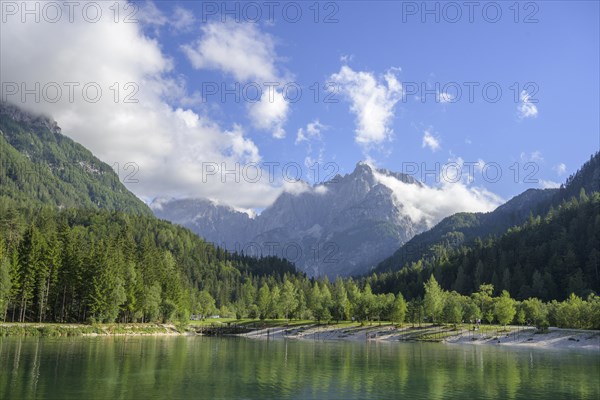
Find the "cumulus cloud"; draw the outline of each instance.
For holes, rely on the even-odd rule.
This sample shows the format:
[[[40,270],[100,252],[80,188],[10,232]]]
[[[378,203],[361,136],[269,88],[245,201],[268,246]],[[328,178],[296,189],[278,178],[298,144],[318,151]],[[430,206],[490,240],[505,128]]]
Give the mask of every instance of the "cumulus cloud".
[[[208,116],[205,110],[193,110],[171,106],[166,99],[186,92],[185,83],[172,78],[172,61],[162,53],[158,42],[145,36],[141,24],[115,24],[110,17],[93,24],[77,19],[73,22],[22,24],[18,16],[3,23],[1,41],[2,55],[0,62],[3,82],[19,82],[32,89],[38,81],[43,87],[46,82],[76,82],[74,101],[70,101],[67,88],[63,89],[63,96],[56,102],[41,101],[36,103],[33,95],[27,96],[23,104],[20,96],[6,96],[7,100],[31,111],[53,116],[63,129],[63,133],[86,146],[99,158],[111,165],[133,162],[139,166],[138,183],[129,183],[127,187],[143,199],[150,199],[158,195],[180,197],[203,197],[212,198],[237,207],[264,207],[270,204],[283,189],[277,182],[270,183],[267,178],[252,182],[229,175],[223,184],[219,170],[224,164],[227,169],[262,160],[259,150],[240,125],[221,127]],[[101,98],[95,102],[85,101],[82,96],[82,87],[91,81],[103,90]],[[109,8],[114,2],[100,2],[105,16],[112,16]],[[216,173],[208,175],[206,165],[218,167]],[[137,102],[129,103],[124,102],[127,95]],[[116,93],[111,87],[120,89],[115,103]]]
[[[256,24],[227,22],[223,23],[217,21],[204,24],[201,29],[202,33],[201,38],[190,44],[182,45],[182,49],[194,67],[198,69],[211,69],[220,70],[233,75],[235,79],[245,82],[249,81],[268,82],[277,79],[278,75],[275,65],[276,53],[273,39],[269,34],[261,32]]]
[[[536,105],[532,101],[531,97],[527,91],[523,90],[520,94],[520,102],[517,107],[518,115],[520,119],[529,118],[535,118],[538,114],[538,110]]]
[[[286,133],[284,129],[284,125],[286,121],[289,110],[289,104],[281,91],[272,89],[271,94],[263,93],[260,100],[254,103],[250,103],[248,106],[250,118],[254,127],[264,130],[271,131],[274,138],[281,139],[285,137]]]
[[[429,130],[425,130],[424,133],[422,140],[422,146],[423,148],[427,147],[431,149],[432,153],[433,152],[437,151],[440,147],[440,143],[439,138],[434,137]]]
[[[355,142],[366,147],[381,144],[391,138],[393,131],[391,126],[395,115],[394,110],[396,104],[402,97],[402,87],[395,74],[395,69],[391,69],[384,74],[382,78],[378,78],[372,72],[356,71],[344,64],[338,73],[331,75],[330,79],[339,85],[340,92],[350,103],[350,109],[356,118]]]
[[[273,37],[259,29],[257,24],[249,23],[220,22],[216,21],[202,26],[202,36],[195,42],[181,46],[181,48],[188,58],[194,68],[219,70],[234,77],[240,83],[255,83],[263,90],[259,101],[248,104],[249,117],[254,127],[272,132],[273,137],[280,139],[286,136],[284,127],[289,111],[289,103],[284,97],[282,90],[286,79],[276,66],[277,57]]]
[[[490,212],[504,202],[502,198],[484,188],[467,186],[462,183],[454,183],[442,182],[438,188],[425,185],[418,185],[405,183],[393,177],[374,171],[374,175],[378,182],[390,188],[393,192],[396,199],[408,217],[415,223],[424,223],[427,227],[432,227],[442,219],[457,212]]]

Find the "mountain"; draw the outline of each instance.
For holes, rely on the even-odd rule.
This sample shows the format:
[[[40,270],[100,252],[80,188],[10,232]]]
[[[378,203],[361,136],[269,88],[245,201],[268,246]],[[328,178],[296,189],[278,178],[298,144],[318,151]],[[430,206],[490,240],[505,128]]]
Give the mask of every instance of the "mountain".
[[[559,189],[529,189],[489,213],[458,213],[444,219],[431,229],[414,237],[400,248],[390,257],[381,262],[373,271],[377,273],[397,270],[411,263],[437,257],[444,254],[447,250],[471,243],[478,238],[484,240],[490,236],[502,234],[510,228],[524,223],[530,215],[544,215],[553,207],[558,207],[563,202],[579,194],[582,189],[589,194],[600,190],[600,153],[596,153],[584,164],[580,170],[567,179],[566,183]]]
[[[548,201],[558,193],[558,189],[530,189],[516,196],[490,213],[458,213],[445,218],[431,229],[417,235],[397,250],[394,254],[377,265],[373,272],[378,273],[400,269],[404,265],[426,258],[433,257],[448,249],[457,247],[470,242],[477,238],[485,238],[491,235],[501,234],[511,227],[523,223],[531,213],[537,214],[546,210]]]
[[[423,283],[433,274],[443,288],[465,294],[473,294],[483,283],[492,283],[496,295],[505,290],[518,300],[536,297],[545,301],[566,299],[572,292],[581,298],[600,291],[600,192],[586,193],[582,190],[580,195],[567,201],[562,201],[558,207],[553,207],[543,216],[532,216],[525,222],[508,230],[503,234],[483,241],[478,239],[468,245],[448,250],[437,258],[424,258],[397,271],[374,274],[364,280],[371,285],[374,293],[401,292],[411,299],[423,295]]]
[[[139,199],[125,188],[111,167],[98,159],[88,150],[81,145],[62,135],[57,123],[48,117],[30,114],[8,103],[0,102],[0,198],[23,203],[33,202],[60,208],[72,207],[116,210],[135,214],[152,215],[150,209]]]
[[[590,158],[577,172],[569,177],[556,195],[552,202],[557,205],[559,201],[565,200],[569,200],[570,198],[579,196],[582,189],[587,193],[590,193],[600,191],[600,152],[595,152]]]
[[[388,186],[381,183],[381,176],[390,177],[409,185],[423,186],[411,176],[375,168],[360,161],[352,173],[343,176],[337,175],[330,181],[311,187],[300,193],[282,193],[273,204],[257,216],[252,218],[246,214],[205,200],[172,200],[158,199],[150,205],[157,216],[187,227],[206,239],[230,250],[256,255],[265,254],[285,257],[296,264],[297,268],[312,276],[326,275],[330,277],[364,273],[416,234],[428,228],[425,222],[414,222]]]
[[[152,202],[151,207],[157,217],[184,226],[197,233],[202,232],[202,237],[214,244],[227,249],[236,249],[236,244],[243,243],[247,235],[247,228],[250,223],[250,216],[246,213],[237,211],[227,206],[219,205],[204,199],[171,199],[157,198]]]

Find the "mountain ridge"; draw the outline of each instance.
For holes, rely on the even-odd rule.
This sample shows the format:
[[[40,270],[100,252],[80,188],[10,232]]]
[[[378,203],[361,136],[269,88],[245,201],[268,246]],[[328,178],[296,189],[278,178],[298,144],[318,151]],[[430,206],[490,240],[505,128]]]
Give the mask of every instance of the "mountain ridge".
[[[427,228],[424,222],[411,220],[394,199],[392,190],[377,180],[376,173],[392,177],[406,184],[422,186],[420,182],[408,175],[375,168],[365,162],[358,162],[351,174],[337,175],[329,181],[311,186],[299,193],[283,192],[273,203],[254,218],[226,206],[220,205],[205,199],[187,199],[153,202],[150,207],[158,217],[186,226],[207,240],[232,251],[242,251],[246,254],[259,255],[272,251],[295,262],[299,269],[313,276],[327,275],[331,278],[363,271],[378,262],[382,254],[388,254],[415,234]]]
[[[0,164],[0,198],[8,198],[13,201],[24,202],[36,201],[41,204],[55,206],[59,208],[70,207],[105,209],[147,215],[152,215],[149,207],[126,188],[120,181],[118,176],[110,166],[97,158],[85,147],[62,134],[59,125],[49,117],[28,113],[9,103],[0,102],[0,153],[2,157]]]
[[[575,174],[571,175],[561,187],[556,189],[529,189],[516,196],[489,213],[459,213],[447,217],[431,229],[414,237],[400,248],[390,257],[381,262],[372,272],[379,273],[399,270],[404,266],[416,261],[439,256],[447,250],[471,243],[477,238],[484,240],[490,236],[502,234],[510,228],[524,223],[530,215],[535,216],[544,215],[552,208],[579,194],[582,189],[588,193],[600,191],[600,153],[595,153],[590,158]]]

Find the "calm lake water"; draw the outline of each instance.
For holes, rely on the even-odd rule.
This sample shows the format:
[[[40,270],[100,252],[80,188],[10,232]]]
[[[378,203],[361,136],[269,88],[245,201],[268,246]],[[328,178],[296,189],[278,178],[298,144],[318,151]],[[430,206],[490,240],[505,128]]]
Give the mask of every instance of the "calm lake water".
[[[434,399],[451,398],[600,399],[600,358],[597,352],[510,349],[505,347],[436,344],[320,342],[304,341],[256,341],[237,338],[169,337],[88,337],[82,338],[0,338],[0,399],[50,398],[55,399],[282,399],[362,399],[381,398]]]

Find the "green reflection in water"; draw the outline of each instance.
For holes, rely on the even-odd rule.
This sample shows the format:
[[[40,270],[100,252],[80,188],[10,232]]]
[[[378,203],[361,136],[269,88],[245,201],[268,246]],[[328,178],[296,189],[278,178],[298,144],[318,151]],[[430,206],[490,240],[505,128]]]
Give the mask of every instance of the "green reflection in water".
[[[468,398],[547,399],[594,399],[600,397],[600,359],[598,353],[575,352],[432,344],[410,344],[289,341],[256,341],[232,338],[164,337],[29,338],[0,338],[0,399],[48,398],[65,399],[99,398],[104,399],[132,398],[137,399],[224,398],[273,399],[340,398],[404,398],[417,399]]]

